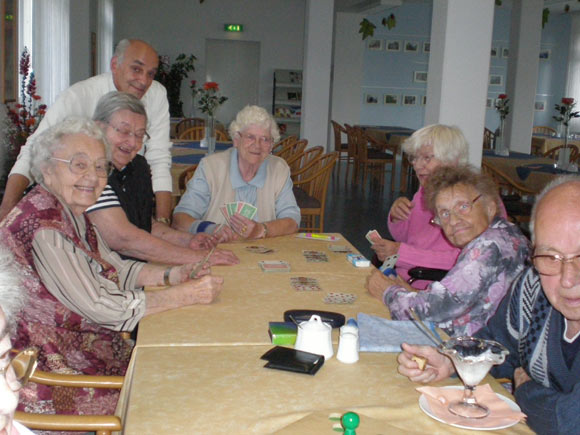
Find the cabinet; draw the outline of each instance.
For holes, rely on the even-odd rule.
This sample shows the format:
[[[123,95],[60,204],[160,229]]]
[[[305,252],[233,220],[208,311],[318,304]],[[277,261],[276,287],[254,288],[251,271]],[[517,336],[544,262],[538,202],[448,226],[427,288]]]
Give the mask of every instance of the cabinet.
[[[285,70],[279,69],[274,71],[272,112],[279,126],[282,136],[296,135],[300,136],[301,105],[302,95],[302,70]]]

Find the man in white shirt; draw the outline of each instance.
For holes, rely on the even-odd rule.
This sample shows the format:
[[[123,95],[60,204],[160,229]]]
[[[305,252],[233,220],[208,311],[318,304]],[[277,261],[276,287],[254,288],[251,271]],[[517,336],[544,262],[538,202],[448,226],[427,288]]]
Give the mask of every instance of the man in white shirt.
[[[157,70],[159,60],[156,51],[144,41],[123,39],[118,44],[111,60],[111,72],[98,75],[77,83],[61,93],[55,102],[49,109],[34,134],[30,136],[21,150],[17,160],[10,173],[5,192],[0,208],[0,221],[21,198],[24,191],[30,182],[30,141],[43,131],[67,118],[74,117],[91,118],[100,97],[111,91],[116,90],[129,93],[141,99],[146,109],[148,121],[147,130],[150,137],[144,147],[144,154],[151,168],[153,188],[156,202],[156,219],[168,224],[171,208],[172,181],[170,172],[171,162],[169,134],[170,123],[166,90],[161,84],[153,80]]]

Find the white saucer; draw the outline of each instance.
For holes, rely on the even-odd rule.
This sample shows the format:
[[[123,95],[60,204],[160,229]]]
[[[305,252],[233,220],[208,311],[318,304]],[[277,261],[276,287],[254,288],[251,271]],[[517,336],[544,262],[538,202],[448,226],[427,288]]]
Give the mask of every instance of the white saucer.
[[[419,405],[422,411],[430,417],[440,422],[456,427],[464,429],[485,431],[496,430],[507,428],[513,426],[519,422],[515,421],[508,424],[492,427],[477,427],[466,425],[450,423],[434,415],[430,409],[429,404],[425,395],[421,394],[419,401]],[[499,398],[508,404],[508,405],[512,410],[517,412],[521,412],[520,407],[512,400],[502,395],[495,393]],[[450,389],[463,389],[463,386],[456,386],[446,386],[441,388]]]

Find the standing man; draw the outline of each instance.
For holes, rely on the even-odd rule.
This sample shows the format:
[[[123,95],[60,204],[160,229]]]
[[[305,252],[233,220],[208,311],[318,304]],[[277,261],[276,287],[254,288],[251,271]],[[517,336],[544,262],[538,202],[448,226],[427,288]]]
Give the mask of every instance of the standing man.
[[[17,160],[10,173],[5,192],[0,208],[0,221],[21,198],[24,191],[30,182],[30,139],[50,127],[70,117],[78,117],[91,118],[101,96],[115,90],[132,94],[142,101],[146,109],[148,122],[147,131],[150,136],[144,147],[144,154],[151,168],[153,188],[155,193],[156,207],[155,219],[163,223],[169,223],[171,206],[172,181],[170,172],[171,162],[169,132],[170,123],[166,90],[161,84],[153,80],[157,71],[159,61],[157,52],[148,44],[141,40],[122,39],[118,44],[111,60],[111,72],[98,75],[77,83],[61,93],[55,102],[49,109],[36,131],[22,148]]]

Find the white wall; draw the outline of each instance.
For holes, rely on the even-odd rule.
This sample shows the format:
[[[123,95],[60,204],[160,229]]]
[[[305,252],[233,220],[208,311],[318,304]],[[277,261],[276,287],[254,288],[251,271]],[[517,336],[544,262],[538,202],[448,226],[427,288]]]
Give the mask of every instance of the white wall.
[[[235,39],[261,42],[259,104],[270,111],[272,106],[273,78],[273,69],[303,69],[305,0],[209,0],[201,4],[196,0],[132,0],[132,1],[115,1],[115,41],[128,37],[142,38],[152,44],[161,55],[169,55],[172,60],[180,53],[193,54],[198,58],[195,64],[196,71],[189,77],[203,83],[205,79],[205,39]],[[185,114],[191,113],[191,101],[188,83],[182,83],[182,96]],[[225,33],[223,29],[225,23],[235,23],[244,25],[244,32],[240,34]]]

